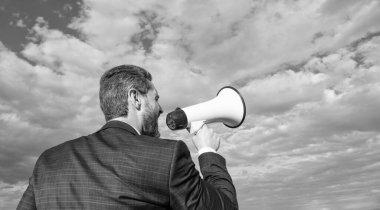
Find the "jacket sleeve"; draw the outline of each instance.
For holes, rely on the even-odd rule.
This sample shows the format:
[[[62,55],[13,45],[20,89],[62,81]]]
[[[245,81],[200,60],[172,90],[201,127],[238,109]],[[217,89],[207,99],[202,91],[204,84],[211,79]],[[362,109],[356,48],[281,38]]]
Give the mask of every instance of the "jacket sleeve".
[[[205,179],[201,178],[191,158],[190,153],[186,145],[183,141],[178,141],[175,147],[172,161],[169,181],[170,203],[172,209],[215,209],[222,210],[227,209],[229,210],[238,209],[235,189],[233,185],[232,180],[226,168],[226,164],[223,157],[215,153],[204,153],[199,158],[201,171]]]
[[[34,198],[33,186],[31,182],[32,178],[29,179],[29,184],[20,201],[17,207],[17,210],[36,210],[35,197]]]

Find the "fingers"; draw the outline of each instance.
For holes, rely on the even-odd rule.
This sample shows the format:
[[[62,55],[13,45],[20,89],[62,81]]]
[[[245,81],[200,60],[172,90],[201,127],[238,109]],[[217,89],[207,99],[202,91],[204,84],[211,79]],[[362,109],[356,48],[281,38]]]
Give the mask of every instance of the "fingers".
[[[217,140],[216,152],[219,148],[220,146],[220,137],[218,135]]]
[[[195,135],[192,137],[193,146],[194,145],[197,150],[199,150],[199,149],[196,142],[197,142],[197,139]]]
[[[204,125],[204,126],[200,128],[200,130],[192,137],[193,143],[197,150],[199,150],[206,147],[211,148],[217,151],[219,149],[220,145],[220,137],[215,133],[213,129],[208,128],[207,125]]]

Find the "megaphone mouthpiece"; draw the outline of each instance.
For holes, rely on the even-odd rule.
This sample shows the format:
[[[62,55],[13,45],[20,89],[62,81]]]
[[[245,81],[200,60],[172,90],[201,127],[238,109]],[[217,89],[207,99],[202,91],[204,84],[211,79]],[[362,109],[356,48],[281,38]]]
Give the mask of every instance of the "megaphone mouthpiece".
[[[184,129],[187,128],[188,124],[186,113],[181,109],[180,108],[176,108],[176,110],[171,112],[167,115],[166,122],[167,126],[172,130]]]

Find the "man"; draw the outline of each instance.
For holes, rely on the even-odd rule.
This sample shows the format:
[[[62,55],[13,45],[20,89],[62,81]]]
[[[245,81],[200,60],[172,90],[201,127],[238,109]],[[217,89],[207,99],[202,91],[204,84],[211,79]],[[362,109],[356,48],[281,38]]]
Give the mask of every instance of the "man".
[[[189,150],[184,142],[164,139],[160,139],[157,120],[159,116],[163,111],[158,101],[159,97],[152,80],[150,73],[139,67],[131,65],[122,65],[105,72],[100,81],[100,104],[107,123],[95,133],[72,140],[47,150],[38,159],[26,190],[17,208],[24,209],[148,209],[238,209],[235,189],[227,170],[224,158],[215,152],[219,147],[219,138],[204,125],[193,138],[193,142],[199,151],[203,151],[199,158],[200,168],[204,178],[201,178],[192,161]]]

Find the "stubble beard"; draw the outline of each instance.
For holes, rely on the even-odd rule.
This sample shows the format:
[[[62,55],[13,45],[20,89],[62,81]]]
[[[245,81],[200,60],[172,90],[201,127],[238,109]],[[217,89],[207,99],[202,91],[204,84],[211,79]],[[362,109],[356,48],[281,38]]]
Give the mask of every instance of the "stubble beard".
[[[148,112],[144,115],[143,120],[142,130],[142,134],[145,135],[153,137],[160,137],[160,133],[158,129],[158,120],[159,114],[154,113],[150,108],[149,108]]]

